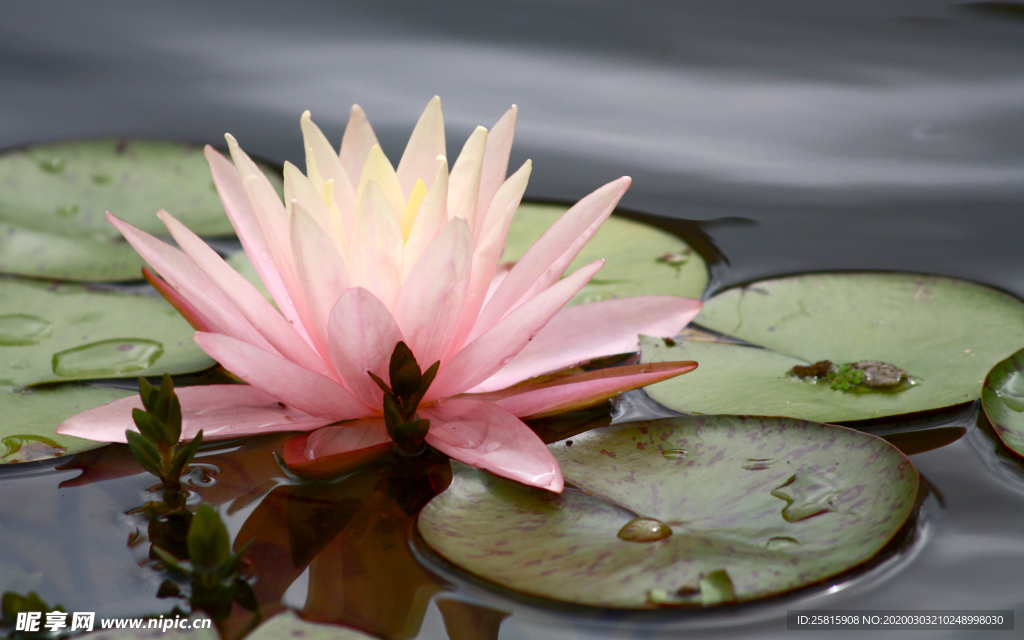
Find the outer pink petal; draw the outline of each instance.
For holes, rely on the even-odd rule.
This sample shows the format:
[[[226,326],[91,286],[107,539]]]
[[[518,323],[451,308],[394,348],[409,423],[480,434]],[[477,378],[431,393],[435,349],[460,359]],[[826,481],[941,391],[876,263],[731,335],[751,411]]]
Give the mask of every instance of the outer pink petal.
[[[475,239],[479,239],[487,222],[489,208],[492,200],[499,188],[505,181],[511,148],[513,141],[518,108],[514,104],[498,121],[491,129],[488,134],[486,149],[484,153],[479,192],[476,232]]]
[[[440,359],[453,338],[467,292],[473,248],[471,232],[464,218],[452,219],[429,246],[414,268],[402,288],[394,309],[394,317],[421,367],[425,369]]]
[[[304,367],[325,375],[330,375],[330,370],[288,322],[263,296],[256,288],[227,264],[219,255],[197,236],[167,212],[161,211],[157,214],[167,227],[177,243],[259,333],[283,356]]]
[[[489,379],[474,388],[470,392],[487,392],[505,388],[532,377],[575,365],[604,356],[635,351],[638,347],[640,334],[658,337],[671,337],[677,335],[700,311],[702,303],[698,300],[668,296],[642,296],[633,298],[615,299],[568,307],[559,312],[516,357]]]
[[[397,169],[396,174],[405,199],[409,198],[417,179],[422,179],[428,190],[433,183],[437,156],[447,156],[446,151],[443,116],[439,97],[435,96],[428,104],[419,119],[411,135]]]
[[[560,277],[612,211],[630,184],[630,178],[624,177],[600,188],[580,201],[559,218],[537,242],[520,259],[483,310],[470,335],[471,340],[493,327],[508,312],[538,292],[544,290]]]
[[[281,406],[278,400],[249,385],[209,385],[177,388],[176,392],[182,407],[182,440],[191,440],[202,429],[204,433],[204,441],[283,431],[307,431],[318,428],[333,420],[316,418],[294,408]],[[103,442],[126,442],[125,430],[137,431],[132,418],[132,408],[143,409],[140,397],[135,395],[78,414],[63,422],[57,429],[57,433]]]
[[[341,163],[347,174],[351,185],[359,185],[364,164],[372,147],[379,144],[362,108],[358,105],[353,105],[350,112],[350,117],[342,140],[339,154]]]
[[[326,377],[303,368],[285,359],[223,335],[197,332],[194,338],[203,350],[240,378],[280,401],[313,416],[335,420],[345,420],[367,415],[373,411],[340,385]]]
[[[304,294],[318,331],[325,344],[329,345],[328,322],[331,311],[343,292],[351,286],[348,270],[335,245],[309,213],[297,202],[293,202],[292,207],[291,234],[298,276],[304,288]],[[330,374],[333,379],[335,375],[332,367]]]
[[[234,165],[207,144],[205,148],[205,155],[208,161],[216,188],[229,219],[237,234],[258,275],[287,319],[297,321],[298,317],[288,296],[280,275],[270,258],[269,250],[237,171]]]
[[[492,329],[466,346],[441,368],[425,397],[427,402],[461,393],[480,384],[515,356],[588,281],[603,265],[604,261],[600,260],[583,267],[519,307],[507,316]]]
[[[325,427],[314,432],[308,436],[303,452],[305,459],[309,461],[337,454],[363,449],[391,441],[383,418],[377,417],[368,417],[332,426]]]
[[[388,201],[377,184],[371,180],[366,186],[355,221],[349,259],[350,277],[353,284],[368,289],[389,308],[393,308],[401,289],[401,277],[403,266],[403,240],[401,230]]]
[[[181,251],[119,219],[107,212],[107,219],[113,224],[144,259],[204,318],[219,332],[273,351],[273,347],[263,338],[199,268]]]
[[[453,166],[449,180],[448,202],[447,207],[449,217],[463,217],[470,223],[470,227],[475,229],[482,167],[488,133],[484,127],[477,127],[467,140]]]
[[[382,408],[382,393],[366,372],[371,371],[384,380],[388,380],[388,368],[391,356],[397,343],[404,340],[402,333],[388,309],[370,292],[360,287],[344,291],[331,313],[328,327],[331,358],[346,387],[365,403],[374,408]]]
[[[142,271],[144,279],[160,293],[183,317],[196,331],[217,332],[212,323],[202,315],[199,311],[164,280],[160,276],[143,266]]]
[[[453,458],[467,464],[525,484],[560,493],[565,486],[558,463],[539,437],[517,418],[498,406],[489,403],[460,399],[450,399],[422,409],[418,413],[432,422],[426,439],[427,443]]]
[[[553,380],[532,384],[528,383],[493,394],[481,394],[485,396],[500,395],[504,397],[492,399],[494,403],[520,418],[536,418],[583,408],[624,392],[652,384],[692,371],[698,365],[694,362],[673,362],[656,365],[638,365],[605,369],[557,378]]]

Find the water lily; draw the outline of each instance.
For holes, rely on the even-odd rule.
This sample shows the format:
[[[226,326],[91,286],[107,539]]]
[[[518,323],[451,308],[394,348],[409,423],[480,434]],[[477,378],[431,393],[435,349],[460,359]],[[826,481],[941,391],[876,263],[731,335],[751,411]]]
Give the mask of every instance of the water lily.
[[[530,380],[598,357],[636,350],[639,334],[672,337],[700,310],[699,300],[651,296],[564,307],[603,265],[600,260],[561,276],[618,203],[631,181],[626,176],[599,188],[566,212],[515,265],[498,264],[509,227],[532,171],[530,161],[506,178],[517,111],[514,106],[489,130],[477,127],[449,171],[440,101],[434,97],[420,117],[396,170],[384,155],[361,108],[354,106],[338,154],[306,113],[300,118],[306,151],[306,173],[286,162],[284,202],[231,135],[226,136],[233,163],[208,146],[205,152],[223,205],[273,304],[200,239],[166,211],[157,213],[180,248],[174,248],[108,213],[109,219],[158,274],[147,277],[198,330],[194,339],[212,357],[247,384],[179,388],[185,439],[202,429],[209,440],[278,431],[312,431],[299,450],[289,449],[288,462],[299,463],[388,442],[388,380],[400,402],[414,402],[405,418],[427,422],[426,443],[456,459],[518,481],[558,492],[564,485],[557,462],[522,419],[572,409],[692,370],[694,362],[642,365]],[[139,398],[128,398],[71,417],[57,431],[95,440],[123,442]],[[400,342],[407,346],[418,376],[435,363],[434,376],[417,397],[401,396],[392,361]]]

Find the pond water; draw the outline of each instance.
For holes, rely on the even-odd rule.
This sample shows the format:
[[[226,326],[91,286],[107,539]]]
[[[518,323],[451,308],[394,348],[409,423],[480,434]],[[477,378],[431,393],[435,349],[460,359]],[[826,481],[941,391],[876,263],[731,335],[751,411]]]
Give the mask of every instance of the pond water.
[[[903,270],[968,278],[1024,297],[1021,214],[1024,209],[1024,11],[1018,3],[739,1],[624,5],[540,1],[483,7],[469,2],[399,3],[328,7],[315,3],[250,2],[209,6],[6,5],[0,9],[0,148],[42,140],[104,135],[163,137],[214,142],[230,130],[248,150],[274,161],[302,158],[297,117],[307,107],[333,140],[339,137],[353,101],[365,107],[388,154],[397,157],[411,124],[431,95],[441,94],[450,140],[461,140],[475,124],[490,124],[513,101],[521,107],[512,164],[534,159],[529,198],[569,202],[625,172],[635,181],[622,206],[666,219],[714,263],[711,291],[766,276],[821,270]],[[786,609],[1022,609],[1024,468],[998,444],[974,404],[916,419],[856,425],[914,452],[912,459],[929,488],[915,520],[875,562],[822,584],[765,602],[697,612],[658,611],[632,615],[557,607],[485,587],[438,563],[410,538],[410,516],[437,469],[411,480],[372,466],[335,483],[303,483],[283,473],[273,457],[278,437],[220,444],[200,453],[212,481],[197,473],[195,490],[224,514],[233,536],[253,537],[257,594],[270,609],[279,601],[317,619],[363,627],[385,637],[446,638],[445,615],[453,638],[488,638],[500,619],[500,638],[682,638],[782,638]],[[42,578],[35,588],[48,602],[110,618],[168,611],[172,605],[155,597],[161,579],[143,565],[148,545],[132,534],[138,524],[123,512],[140,505],[153,478],[141,473],[122,447],[82,455],[71,470],[49,461],[0,468],[0,547],[3,561]],[[634,393],[615,408],[619,418],[649,416],[652,408]],[[929,637],[973,637],[963,632],[936,632]],[[870,632],[873,638],[897,637],[898,632]]]

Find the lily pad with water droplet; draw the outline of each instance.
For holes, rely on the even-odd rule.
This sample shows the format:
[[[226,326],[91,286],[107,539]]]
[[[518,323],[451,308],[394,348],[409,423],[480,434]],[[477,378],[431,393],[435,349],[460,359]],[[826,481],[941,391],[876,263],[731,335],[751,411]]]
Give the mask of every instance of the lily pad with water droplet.
[[[764,348],[679,340],[672,347],[654,339],[642,341],[644,363],[690,358],[700,365],[683,379],[668,381],[646,388],[648,394],[663,405],[684,413],[777,415],[829,422],[861,420],[941,408],[978,399],[986,372],[1024,343],[1024,302],[996,290],[962,280],[903,273],[846,273],[805,275],[769,280],[725,291],[707,301],[694,323]],[[806,365],[824,360],[845,364],[874,360],[904,369],[916,383],[901,391],[849,393],[787,375],[794,365]]]
[[[54,429],[66,419],[78,413],[135,394],[124,390],[70,384],[44,388],[18,389],[0,386],[0,464],[23,462],[74,454],[107,444],[54,433]]]
[[[982,406],[997,435],[1008,448],[1024,457],[1024,348],[999,363],[991,370],[986,378],[982,392]]]
[[[0,280],[0,309],[18,310],[18,314],[0,315],[0,384],[15,387],[72,380],[159,375],[166,372],[174,374],[198,371],[212,366],[213,362],[192,340],[194,331],[166,301],[156,296],[94,290],[84,286],[48,284],[7,278]]]
[[[436,552],[465,571],[514,590],[544,598],[602,607],[635,608],[750,600],[785,593],[837,575],[872,559],[901,529],[914,510],[920,479],[907,458],[885,441],[851,429],[790,419],[723,416],[693,416],[599,428],[550,445],[570,487],[561,495],[526,487],[455,462],[453,484],[424,508],[417,523],[423,539]],[[620,531],[638,518],[659,521],[672,529],[667,537],[652,536],[647,542],[621,538]],[[748,468],[750,459],[776,462]],[[685,457],[662,455],[686,449]]]
[[[199,235],[229,235],[234,233],[217,196],[201,146],[169,141],[99,139],[42,144],[9,151],[0,157],[0,272],[74,281],[117,281],[138,279],[142,261],[103,216],[107,210],[150,233],[167,236],[167,230],[156,217],[157,210],[166,209]],[[265,172],[280,186],[280,172],[265,168]]]

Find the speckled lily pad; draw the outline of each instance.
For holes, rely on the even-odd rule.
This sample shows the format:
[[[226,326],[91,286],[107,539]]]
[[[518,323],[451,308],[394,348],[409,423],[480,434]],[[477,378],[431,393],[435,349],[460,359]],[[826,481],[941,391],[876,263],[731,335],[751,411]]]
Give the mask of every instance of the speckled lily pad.
[[[20,463],[74,454],[107,444],[54,433],[55,428],[68,418],[78,413],[135,394],[124,390],[68,384],[45,388],[19,389],[0,387],[0,464]]]
[[[670,346],[659,340],[644,340],[642,346],[644,362],[690,359],[698,361],[699,368],[685,377],[647,387],[646,392],[663,405],[684,413],[777,415],[828,422],[861,420],[940,408],[978,399],[988,369],[1024,344],[1024,302],[994,289],[961,280],[904,273],[845,273],[805,275],[764,281],[723,292],[707,301],[694,323],[764,348],[681,340]],[[841,363],[879,360],[907,371],[918,384],[899,392],[847,393],[787,376],[792,367],[824,360]]]
[[[193,372],[212,366],[213,362],[192,340],[194,329],[161,297],[117,292],[91,290],[85,286],[48,284],[7,278],[0,280],[0,385],[19,387],[40,383],[103,378],[132,377]]]
[[[568,269],[567,273],[600,258],[607,260],[604,267],[568,304],[572,305],[609,299],[650,295],[669,295],[700,298],[708,282],[708,272],[705,260],[684,242],[671,234],[643,223],[612,215],[602,226]],[[529,248],[569,207],[524,203],[517,210],[508,234],[502,261],[518,260]],[[267,295],[251,263],[243,251],[228,257],[227,262]]]
[[[784,593],[836,575],[871,559],[897,533],[913,512],[919,480],[909,460],[885,441],[847,428],[788,419],[710,416],[632,423],[598,429],[550,445],[568,482],[576,486],[559,495],[520,485],[455,462],[453,484],[422,510],[417,526],[427,544],[461,569],[520,592],[551,599],[601,607],[641,608],[743,601]]]
[[[1024,348],[996,365],[987,375],[982,393],[982,406],[997,435],[1007,447],[1019,455],[1024,456]]]
[[[117,281],[138,279],[142,261],[103,216],[107,210],[148,232],[165,236],[167,232],[154,214],[160,209],[166,209],[199,235],[229,235],[234,233],[221,205],[201,146],[167,141],[99,139],[42,144],[10,151],[0,156],[0,266],[2,272],[57,279],[81,281]],[[266,169],[269,177],[280,185],[280,172]]]

